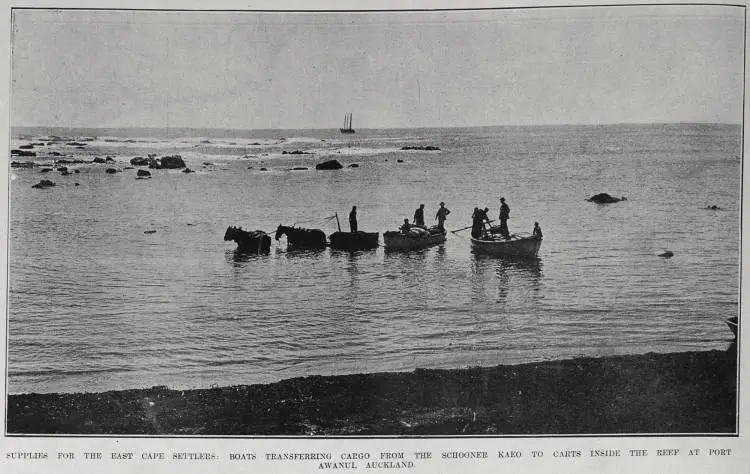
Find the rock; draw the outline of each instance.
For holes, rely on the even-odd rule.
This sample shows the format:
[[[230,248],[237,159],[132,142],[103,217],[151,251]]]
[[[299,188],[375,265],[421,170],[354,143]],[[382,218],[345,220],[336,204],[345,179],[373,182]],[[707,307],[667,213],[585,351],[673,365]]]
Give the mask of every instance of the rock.
[[[75,185],[76,186],[80,186],[80,184],[76,182]]]
[[[183,173],[193,173],[196,171],[194,171],[189,168],[185,168],[182,172]]]
[[[113,162],[115,161],[112,157],[108,156],[107,156],[105,160],[107,162]]]
[[[68,172],[68,168],[64,166],[58,166],[56,170],[62,173]]]
[[[114,174],[118,172],[118,170],[113,168],[108,168],[106,171],[106,173],[110,174]]]
[[[133,167],[127,166],[123,168],[123,170],[127,170],[134,169]]]
[[[352,168],[358,168],[359,166],[358,164],[354,163],[355,164],[351,164],[347,167]]]
[[[212,166],[215,164],[211,162],[204,162],[201,164],[208,166]]]
[[[54,156],[62,156],[62,154],[58,152],[54,151],[53,151],[49,153],[49,155]]]
[[[74,142],[68,142],[67,144],[68,146],[83,147],[87,144],[83,143],[72,141]]]
[[[149,165],[149,159],[147,158],[139,157],[135,157],[130,160],[130,164],[136,166],[145,166]]]
[[[23,145],[19,146],[19,149],[24,150],[34,149],[33,148],[33,144],[26,144],[28,145]]]
[[[435,146],[404,146],[400,148],[402,149],[400,150],[410,150],[429,151],[440,151],[440,148]]]
[[[72,174],[66,170],[61,172],[61,176],[66,176]]]
[[[398,163],[402,163],[405,162],[401,159],[398,159],[397,161]]]
[[[42,180],[37,184],[32,186],[32,188],[42,189],[55,186],[57,185],[53,182],[49,180]]]
[[[43,173],[44,173],[52,171],[52,168],[43,168],[39,171]]]
[[[665,258],[670,258],[675,255],[674,254],[672,251],[668,250],[664,250],[664,251],[658,254],[658,256]]]
[[[156,230],[148,230],[143,232],[145,233],[143,234],[151,234],[156,233]]]
[[[23,150],[17,149],[12,149],[11,151],[11,155],[17,156],[28,157],[35,157],[36,153],[32,151]]]
[[[187,167],[180,155],[173,155],[171,156],[165,156],[160,159],[161,168],[168,169],[177,169]]]
[[[705,207],[706,210],[722,210],[722,208],[716,205],[710,205]]]
[[[619,198],[613,197],[606,193],[601,193],[591,197],[586,200],[592,202],[599,204],[603,204],[614,203],[626,200],[628,199],[625,197]]]
[[[11,167],[14,168],[32,168],[36,165],[32,162],[18,162],[15,161],[11,162]]]
[[[261,170],[259,171],[268,171],[267,168],[263,167],[259,169]]]
[[[285,150],[283,152],[282,150],[282,155],[301,155],[314,154],[310,152],[305,152],[300,150],[296,150],[289,152]]]
[[[98,163],[100,164],[105,163],[105,159],[104,159],[100,157],[95,157],[92,162],[94,163]]]
[[[316,170],[335,170],[342,169],[343,165],[339,162],[336,160],[330,160],[317,164],[316,166]]]
[[[63,160],[57,160],[54,162],[58,165],[65,164],[86,164],[90,163],[90,162],[82,160],[67,160],[61,159]]]
[[[290,170],[308,170],[308,168],[306,167],[295,167]]]
[[[80,173],[80,170],[76,169],[72,172],[76,173]]]
[[[145,170],[140,170],[140,168],[137,172],[137,176],[143,178],[147,178],[151,177],[151,173]]]

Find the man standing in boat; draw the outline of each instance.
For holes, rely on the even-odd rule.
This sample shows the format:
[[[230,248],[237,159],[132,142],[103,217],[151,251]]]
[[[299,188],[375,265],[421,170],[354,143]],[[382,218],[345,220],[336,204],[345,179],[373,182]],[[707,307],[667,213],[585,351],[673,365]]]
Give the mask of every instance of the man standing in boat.
[[[476,207],[472,216],[473,221],[471,234],[473,238],[477,239],[481,238],[486,231],[485,227],[485,223],[489,223],[488,214],[488,207],[482,210]]]
[[[415,211],[414,218],[414,225],[417,226],[425,227],[424,220],[424,204],[420,204],[420,207]]]
[[[501,206],[499,218],[500,222],[500,227],[499,231],[502,236],[506,239],[510,238],[509,230],[507,225],[507,221],[509,218],[510,207],[505,202],[505,197],[500,197]]]
[[[448,214],[450,214],[450,210],[447,209],[444,202],[440,202],[440,207],[437,213],[435,218],[438,222],[438,227],[441,231],[445,231],[444,223]]]
[[[349,215],[350,231],[355,234],[358,230],[357,219],[356,206],[353,206],[351,211]]]

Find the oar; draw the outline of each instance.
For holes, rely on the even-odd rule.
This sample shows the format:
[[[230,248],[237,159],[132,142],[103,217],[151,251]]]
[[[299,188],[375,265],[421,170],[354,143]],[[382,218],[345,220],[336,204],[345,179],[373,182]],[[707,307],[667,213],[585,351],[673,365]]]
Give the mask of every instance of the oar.
[[[471,225],[463,228],[451,231],[451,233],[456,233],[469,229],[473,227],[473,225]],[[486,222],[490,223],[495,222],[494,220],[489,220]]]

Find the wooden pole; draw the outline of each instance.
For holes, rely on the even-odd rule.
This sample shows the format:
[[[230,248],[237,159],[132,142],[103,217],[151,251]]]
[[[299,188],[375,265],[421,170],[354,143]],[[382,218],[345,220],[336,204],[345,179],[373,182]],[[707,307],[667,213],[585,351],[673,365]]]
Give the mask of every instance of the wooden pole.
[[[336,212],[335,215],[337,223],[338,231],[341,232],[340,224],[339,220],[338,215]]]
[[[473,227],[473,224],[472,226],[468,226],[463,228],[451,231],[454,234],[459,232],[462,231],[469,229]],[[486,222],[490,223],[495,222],[495,220],[489,220]]]

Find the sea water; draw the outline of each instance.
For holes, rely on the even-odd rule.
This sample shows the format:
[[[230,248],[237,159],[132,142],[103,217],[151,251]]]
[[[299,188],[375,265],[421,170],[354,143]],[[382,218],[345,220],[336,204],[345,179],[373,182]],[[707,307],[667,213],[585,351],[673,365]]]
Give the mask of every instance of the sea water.
[[[578,357],[727,348],[732,337],[723,320],[738,313],[741,177],[741,128],[733,125],[659,124],[639,125],[512,127],[449,129],[363,130],[344,136],[336,130],[235,131],[225,130],[14,130],[13,147],[36,142],[37,158],[10,157],[15,161],[36,161],[35,169],[10,169],[8,392],[100,391],[164,385],[185,388],[264,383],[300,376],[496,365]],[[284,237],[265,255],[241,255],[222,237],[229,225],[273,233],[278,225],[300,225],[331,232],[348,228],[348,210],[357,205],[360,231],[381,232],[395,229],[423,203],[427,222],[433,223],[440,200],[450,209],[448,230],[469,226],[474,207],[488,207],[496,220],[501,196],[511,207],[510,232],[531,232],[536,220],[545,236],[537,261],[509,261],[471,254],[468,232],[450,233],[445,244],[415,252],[288,251]],[[194,173],[151,169],[152,179],[137,180],[130,158],[150,155],[180,154]],[[116,161],[107,164],[69,164],[70,176],[39,170],[56,159],[91,159],[108,156]],[[584,200],[602,191],[628,200],[599,206]],[[315,171],[315,163],[337,158],[346,168],[336,171]],[[30,186],[48,178],[57,185],[44,191]],[[405,146],[439,146],[439,151],[400,150]],[[670,259],[657,256],[665,248],[675,253]]]

